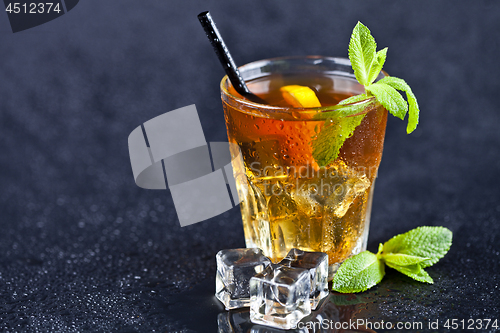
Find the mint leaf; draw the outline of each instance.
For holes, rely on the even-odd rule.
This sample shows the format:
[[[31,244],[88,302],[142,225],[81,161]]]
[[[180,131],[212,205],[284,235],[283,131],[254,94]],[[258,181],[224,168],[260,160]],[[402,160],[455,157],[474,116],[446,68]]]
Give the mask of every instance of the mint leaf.
[[[325,124],[313,142],[313,157],[320,166],[326,166],[338,157],[341,148],[347,138],[351,136],[355,129],[360,124],[362,119],[361,115],[365,114],[371,110],[370,106],[377,105],[370,99],[374,97],[390,113],[403,120],[408,112],[407,134],[416,129],[419,119],[419,107],[415,96],[404,80],[391,77],[387,77],[373,84],[385,64],[387,53],[387,48],[376,51],[377,45],[369,29],[359,21],[354,28],[350,39],[348,51],[349,57],[356,79],[365,89],[365,93],[351,97],[343,101],[336,106],[324,108],[313,118],[320,120],[330,118],[330,122],[334,122],[336,126]],[[361,116],[356,120],[342,120],[342,117]],[[395,89],[406,92],[407,101]],[[349,105],[346,109],[339,108],[340,105]],[[366,104],[360,102],[367,100]]]
[[[394,77],[385,77],[376,83],[383,83],[406,93],[407,98],[409,106],[409,115],[407,129],[408,134],[414,131],[418,125],[419,115],[419,108],[416,97],[413,93],[409,85],[402,79]]]
[[[433,278],[423,269],[432,265],[445,255],[451,246],[452,237],[452,233],[449,229],[442,227],[419,227],[406,233],[398,235],[392,238],[384,244],[379,244],[378,253],[374,254],[368,251],[365,251],[348,259],[342,263],[334,277],[332,289],[342,293],[351,293],[365,291],[381,281],[385,273],[384,269],[385,264],[390,267],[420,282],[433,283]]]
[[[421,263],[421,262],[431,259],[429,258],[415,256],[399,253],[388,253],[380,255],[381,260],[382,258],[389,266],[389,263],[400,266],[409,266]]]
[[[373,62],[376,58],[376,44],[374,39],[371,34],[369,29],[360,22],[358,22],[353,30],[350,41],[348,53],[354,73],[358,81],[363,85],[368,85],[372,82],[369,80],[371,67]]]
[[[376,98],[390,113],[399,118],[403,121],[408,109],[408,105],[401,95],[392,86],[378,82],[365,87],[367,91],[371,92]]]
[[[369,98],[366,94],[358,94],[345,99],[339,102],[338,105],[345,105],[354,103],[359,102],[365,100]],[[363,106],[364,108],[364,105]]]
[[[352,293],[364,291],[372,287],[380,282],[385,274],[384,265],[382,261],[378,259],[376,255],[368,251],[364,251],[346,260],[339,268],[333,279],[332,289],[342,293]]]
[[[360,94],[358,95],[352,96],[339,102],[337,105],[339,107],[336,111],[339,117],[349,117],[356,116],[361,114],[365,114],[372,109],[375,105],[376,101],[374,97],[371,97],[365,94]]]
[[[401,266],[394,264],[390,262],[386,262],[387,266],[396,270],[418,281],[433,284],[433,280],[425,270],[418,264],[406,266]]]
[[[376,58],[371,67],[369,75],[368,82],[372,83],[377,78],[381,71],[385,62],[388,48],[386,47],[376,53]]]
[[[327,119],[318,134],[312,139],[313,157],[320,166],[325,166],[336,160],[345,141],[353,135],[356,128],[362,121],[366,113],[374,107],[376,102],[375,98],[367,96],[366,94],[359,94],[345,99],[341,101],[333,107],[325,108],[313,117],[316,120]]]
[[[319,112],[313,116],[313,120],[318,120],[329,119],[336,120],[340,119],[344,117],[349,117],[358,115],[364,113],[366,113],[371,110],[371,107],[375,106],[376,100],[373,96],[369,96],[365,94],[358,94],[360,95],[355,95],[341,101],[337,105],[325,107],[321,108]]]
[[[389,253],[403,254],[425,258],[430,258],[423,261],[419,264],[422,268],[429,267],[437,262],[447,253],[451,246],[452,238],[452,233],[449,229],[442,227],[433,227],[426,226],[422,227],[419,227],[403,234],[397,235],[385,243],[383,247],[382,256],[383,256]]]
[[[319,166],[326,166],[337,158],[341,148],[346,139],[352,136],[355,129],[361,122],[365,115],[364,113],[360,115],[351,117],[339,117],[327,119],[317,136],[313,139],[312,144],[313,149],[312,154]]]
[[[382,253],[383,249],[383,245],[384,244],[380,243],[379,244],[377,255],[378,256]]]
[[[312,141],[313,153],[313,157],[320,166],[325,166],[334,161],[338,156],[341,148],[346,140],[353,135],[355,129],[361,122],[367,112],[371,110],[370,106],[374,106],[376,101],[365,94],[360,94],[345,99],[338,103],[333,109],[327,108],[313,117],[315,120],[326,119],[325,123],[317,135]]]

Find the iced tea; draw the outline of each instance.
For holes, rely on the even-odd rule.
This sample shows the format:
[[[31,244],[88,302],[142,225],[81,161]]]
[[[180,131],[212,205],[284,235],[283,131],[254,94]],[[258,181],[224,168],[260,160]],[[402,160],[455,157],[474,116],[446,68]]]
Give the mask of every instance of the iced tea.
[[[317,119],[318,110],[292,108],[283,98],[280,87],[288,85],[298,85],[307,86],[314,90],[322,106],[331,106],[348,97],[363,92],[363,87],[355,80],[346,59],[316,57],[297,57],[261,61],[243,66],[240,70],[250,90],[270,104],[260,105],[246,100],[235,91],[225,77],[221,84],[222,96],[229,141],[239,147],[242,157],[241,162],[233,162],[241,208],[246,243],[247,247],[259,247],[274,262],[281,260],[292,247],[307,251],[322,251],[328,254],[331,274],[345,259],[366,249],[374,184],[381,158],[387,117],[387,111],[381,106],[373,107],[364,117],[352,136],[345,141],[336,160],[325,166],[318,165],[313,156],[312,144],[328,119]],[[232,151],[234,156],[239,152]]]

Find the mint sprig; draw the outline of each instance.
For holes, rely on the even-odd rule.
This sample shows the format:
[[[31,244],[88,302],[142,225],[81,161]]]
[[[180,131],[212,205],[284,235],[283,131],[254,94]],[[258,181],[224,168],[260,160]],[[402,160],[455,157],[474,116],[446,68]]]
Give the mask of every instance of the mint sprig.
[[[451,245],[452,233],[449,229],[442,227],[420,227],[403,234],[398,235],[392,238],[383,245],[382,252],[379,248],[379,253],[382,257],[396,253],[421,258],[426,258],[426,260],[419,264],[424,268],[431,266],[437,262],[447,253]],[[392,260],[390,261],[400,265],[400,263]]]
[[[346,260],[339,268],[334,277],[332,289],[342,293],[354,293],[364,291],[379,283],[385,274],[385,265],[402,273],[418,281],[432,284],[433,280],[424,268],[431,266],[437,262],[447,253],[451,246],[452,240],[452,233],[449,229],[442,227],[432,227],[424,226],[396,236],[380,246],[377,255],[366,250]]]
[[[380,282],[385,274],[385,270],[383,262],[374,254],[368,251],[364,251],[344,262],[339,268],[335,276],[334,277],[332,289],[342,293],[355,293],[364,291],[372,287]]]
[[[383,66],[386,57],[387,49],[381,50],[377,55],[376,48],[376,42],[369,29],[361,23],[359,21],[353,30],[350,40],[348,53],[354,73],[359,83],[365,86],[367,86],[375,80]]]
[[[419,108],[416,97],[407,83],[402,79],[395,77],[385,77],[374,84],[384,84],[389,86],[395,89],[405,92],[408,101],[409,107],[407,131],[408,134],[414,131],[418,125],[419,115]],[[404,117],[399,119],[404,120]]]
[[[372,97],[370,97],[365,94],[359,94],[343,100],[337,104],[344,107],[335,109],[335,113],[328,109],[325,109],[326,113],[319,113],[313,118],[318,119],[326,119],[323,126],[312,143],[313,151],[313,156],[319,166],[325,166],[338,157],[339,151],[346,139],[352,136],[356,127],[359,126],[365,115],[371,108],[375,106],[376,100]]]
[[[408,84],[402,79],[394,77],[386,77],[374,83],[380,73],[386,60],[387,48],[376,51],[377,45],[369,29],[358,21],[352,33],[349,45],[349,58],[357,81],[365,87],[365,93],[351,97],[340,102],[339,105],[350,105],[346,109],[340,112],[336,108],[325,114],[318,115],[317,119],[323,119],[329,117],[330,125],[326,124],[317,136],[313,142],[313,157],[320,166],[325,166],[336,159],[345,140],[351,136],[356,128],[361,122],[366,114],[361,111],[369,106],[364,103],[357,103],[374,98],[391,114],[402,120],[408,115],[407,134],[411,133],[416,129],[419,119],[419,108],[416,98]],[[347,117],[357,118],[356,121],[350,120],[343,121]],[[399,91],[406,93],[407,102]],[[332,126],[333,121],[336,125]]]
[[[321,130],[317,135],[316,139],[313,143],[313,155],[317,163],[321,166],[326,165],[337,158],[340,148],[346,139],[353,135],[354,130],[361,122],[364,117],[364,113],[360,115],[351,117],[338,117],[335,119],[330,118],[326,120]]]

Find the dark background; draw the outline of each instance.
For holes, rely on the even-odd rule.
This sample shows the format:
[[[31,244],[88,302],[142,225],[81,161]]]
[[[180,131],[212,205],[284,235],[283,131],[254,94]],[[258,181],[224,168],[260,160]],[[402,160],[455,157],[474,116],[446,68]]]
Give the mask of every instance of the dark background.
[[[454,232],[453,246],[447,256],[428,270],[435,281],[433,286],[415,283],[391,271],[380,285],[365,294],[373,300],[359,307],[360,314],[373,319],[418,321],[499,317],[500,202],[499,151],[500,2],[488,1],[314,1],[208,1],[163,1],[89,0],[80,2],[71,12],[42,26],[12,34],[5,12],[0,15],[0,331],[216,332],[219,306],[213,298],[216,251],[244,246],[239,207],[202,223],[180,229],[169,191],[144,190],[135,186],[128,156],[127,137],[134,128],[159,114],[196,103],[207,141],[227,140],[218,87],[223,72],[196,18],[199,11],[210,10],[238,64],[276,56],[313,54],[345,57],[351,31],[358,19],[370,28],[380,48],[389,46],[385,71],[408,81],[417,96],[421,109],[421,124],[411,136],[405,133],[406,124],[392,117],[388,124],[384,154],[375,191],[369,250],[376,251],[377,245],[395,235],[421,225],[444,225]]]

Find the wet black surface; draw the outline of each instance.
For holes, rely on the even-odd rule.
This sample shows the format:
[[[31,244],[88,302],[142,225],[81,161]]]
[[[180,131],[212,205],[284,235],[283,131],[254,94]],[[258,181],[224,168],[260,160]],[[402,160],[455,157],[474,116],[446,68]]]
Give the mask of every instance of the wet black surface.
[[[137,125],[167,111],[196,103],[207,141],[224,141],[226,137],[218,86],[222,72],[195,15],[209,8],[238,64],[268,57],[311,54],[346,56],[350,32],[359,19],[371,29],[380,47],[389,46],[386,71],[409,82],[418,98],[422,113],[418,130],[407,137],[404,124],[395,119],[389,119],[384,155],[377,183],[368,249],[376,251],[377,245],[395,235],[421,225],[443,225],[454,231],[454,243],[448,255],[428,270],[436,284],[427,286],[390,271],[379,287],[346,300],[333,296],[330,314],[372,320],[420,322],[487,318],[499,320],[500,200],[500,145],[498,100],[500,5],[495,2],[447,2],[420,1],[409,4],[389,1],[328,3],[245,1],[236,5],[227,1],[89,1],[81,1],[70,13],[42,26],[16,34],[11,33],[4,13],[0,18],[0,330],[10,332],[215,332],[222,307],[213,297],[216,252],[221,249],[245,246],[238,208],[204,222],[180,229],[169,191],[147,191],[135,186],[128,157],[127,136]]]

